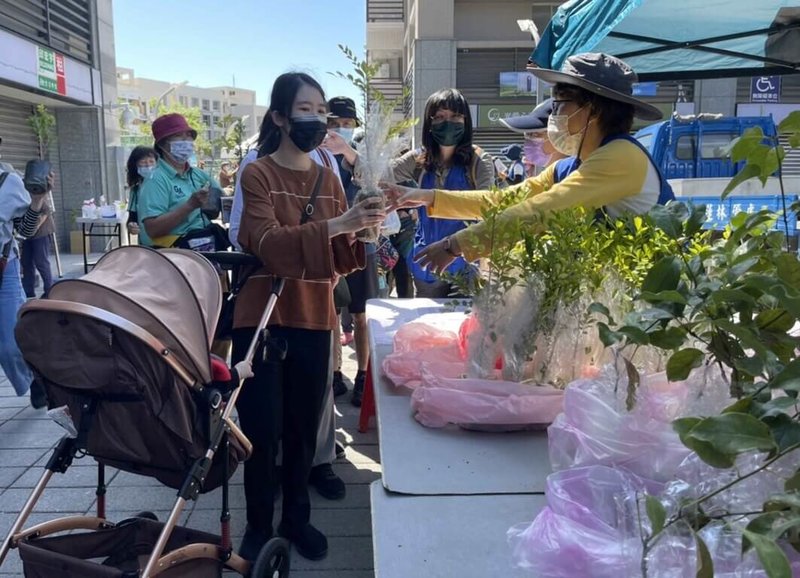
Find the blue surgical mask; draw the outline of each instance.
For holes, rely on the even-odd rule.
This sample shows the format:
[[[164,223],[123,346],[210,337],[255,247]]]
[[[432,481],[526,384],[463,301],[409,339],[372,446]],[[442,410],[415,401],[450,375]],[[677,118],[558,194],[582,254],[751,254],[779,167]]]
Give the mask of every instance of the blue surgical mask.
[[[151,166],[143,166],[137,167],[137,172],[143,179],[147,180],[152,178],[156,170],[156,164]]]
[[[354,134],[355,129],[351,128],[338,127],[331,130],[341,136],[343,140],[345,140],[348,144],[352,142]]]
[[[179,162],[187,162],[191,158],[195,151],[194,148],[194,142],[191,140],[183,140],[181,141],[174,141],[170,143],[170,155]]]

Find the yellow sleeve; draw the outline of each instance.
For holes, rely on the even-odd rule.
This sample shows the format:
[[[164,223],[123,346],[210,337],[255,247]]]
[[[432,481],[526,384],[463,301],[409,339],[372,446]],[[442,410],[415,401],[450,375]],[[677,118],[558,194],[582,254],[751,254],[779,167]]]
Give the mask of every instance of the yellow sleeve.
[[[542,216],[552,211],[580,206],[589,209],[595,209],[640,193],[645,182],[649,161],[646,155],[634,144],[623,140],[615,140],[592,153],[577,170],[558,183],[552,184],[554,166],[549,167],[545,172],[550,175],[552,185],[547,190],[529,195],[527,199],[509,208],[498,217],[497,226],[517,221],[534,225],[540,224]],[[487,245],[491,234],[485,223],[477,223],[455,234],[458,245],[467,260],[473,260],[488,254],[492,249]],[[520,186],[524,186],[528,181],[524,181]]]
[[[467,191],[451,191],[438,189],[434,190],[434,202],[428,209],[429,216],[437,218],[464,219],[477,219],[481,217],[482,210],[489,204],[498,200],[507,194],[520,192],[527,198],[540,194],[551,186],[554,178],[554,169],[552,165],[541,173],[518,184],[505,189],[495,190]]]

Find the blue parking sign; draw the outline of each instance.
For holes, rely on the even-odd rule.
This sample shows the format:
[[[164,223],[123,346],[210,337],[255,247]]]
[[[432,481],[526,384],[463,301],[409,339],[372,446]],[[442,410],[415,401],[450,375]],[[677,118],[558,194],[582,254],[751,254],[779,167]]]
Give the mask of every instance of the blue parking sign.
[[[751,78],[751,102],[756,103],[779,103],[781,90],[781,76],[763,76],[761,77],[755,77]]]

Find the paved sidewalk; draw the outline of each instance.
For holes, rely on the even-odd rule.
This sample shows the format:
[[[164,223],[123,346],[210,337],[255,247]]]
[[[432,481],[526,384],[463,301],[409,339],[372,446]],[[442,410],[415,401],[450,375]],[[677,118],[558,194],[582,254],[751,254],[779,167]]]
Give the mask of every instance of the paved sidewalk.
[[[295,553],[292,558],[292,576],[298,578],[365,578],[373,576],[371,526],[368,484],[380,477],[377,436],[374,429],[364,435],[357,432],[358,410],[349,404],[349,394],[338,399],[338,437],[348,445],[346,459],[337,461],[333,469],[348,483],[346,500],[335,502],[323,499],[312,490],[312,520],[329,538],[330,549],[327,559],[311,563]],[[62,435],[62,430],[45,415],[44,410],[36,411],[29,407],[27,397],[18,398],[0,371],[0,532],[4,538],[16,515],[41,475],[52,448]],[[28,525],[67,515],[93,512],[95,507],[96,466],[93,460],[86,458],[75,461],[68,472],[54,476],[31,517]],[[175,491],[160,485],[156,480],[107,468],[107,518],[116,522],[141,510],[153,510],[163,521],[174,503]],[[181,523],[196,529],[219,533],[220,494],[217,490],[188,505]],[[242,467],[238,468],[231,482],[232,533],[235,545],[239,543],[245,524]],[[0,577],[22,576],[21,564],[15,550],[0,568]],[[345,351],[344,373],[352,379],[356,369],[353,352],[349,346]],[[70,260],[64,265],[68,276],[74,276],[72,265],[83,265]]]

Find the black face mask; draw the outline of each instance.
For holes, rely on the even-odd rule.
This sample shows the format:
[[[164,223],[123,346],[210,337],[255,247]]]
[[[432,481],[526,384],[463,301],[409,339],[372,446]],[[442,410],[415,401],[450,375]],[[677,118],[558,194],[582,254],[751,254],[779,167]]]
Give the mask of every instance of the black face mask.
[[[450,121],[447,121],[431,126],[431,132],[433,139],[441,146],[454,146],[460,143],[465,131],[465,127],[464,123],[458,123]]]
[[[327,134],[327,123],[315,115],[307,115],[309,116],[291,117],[290,124],[289,136],[297,148],[306,153],[310,152],[319,146],[323,141]]]

